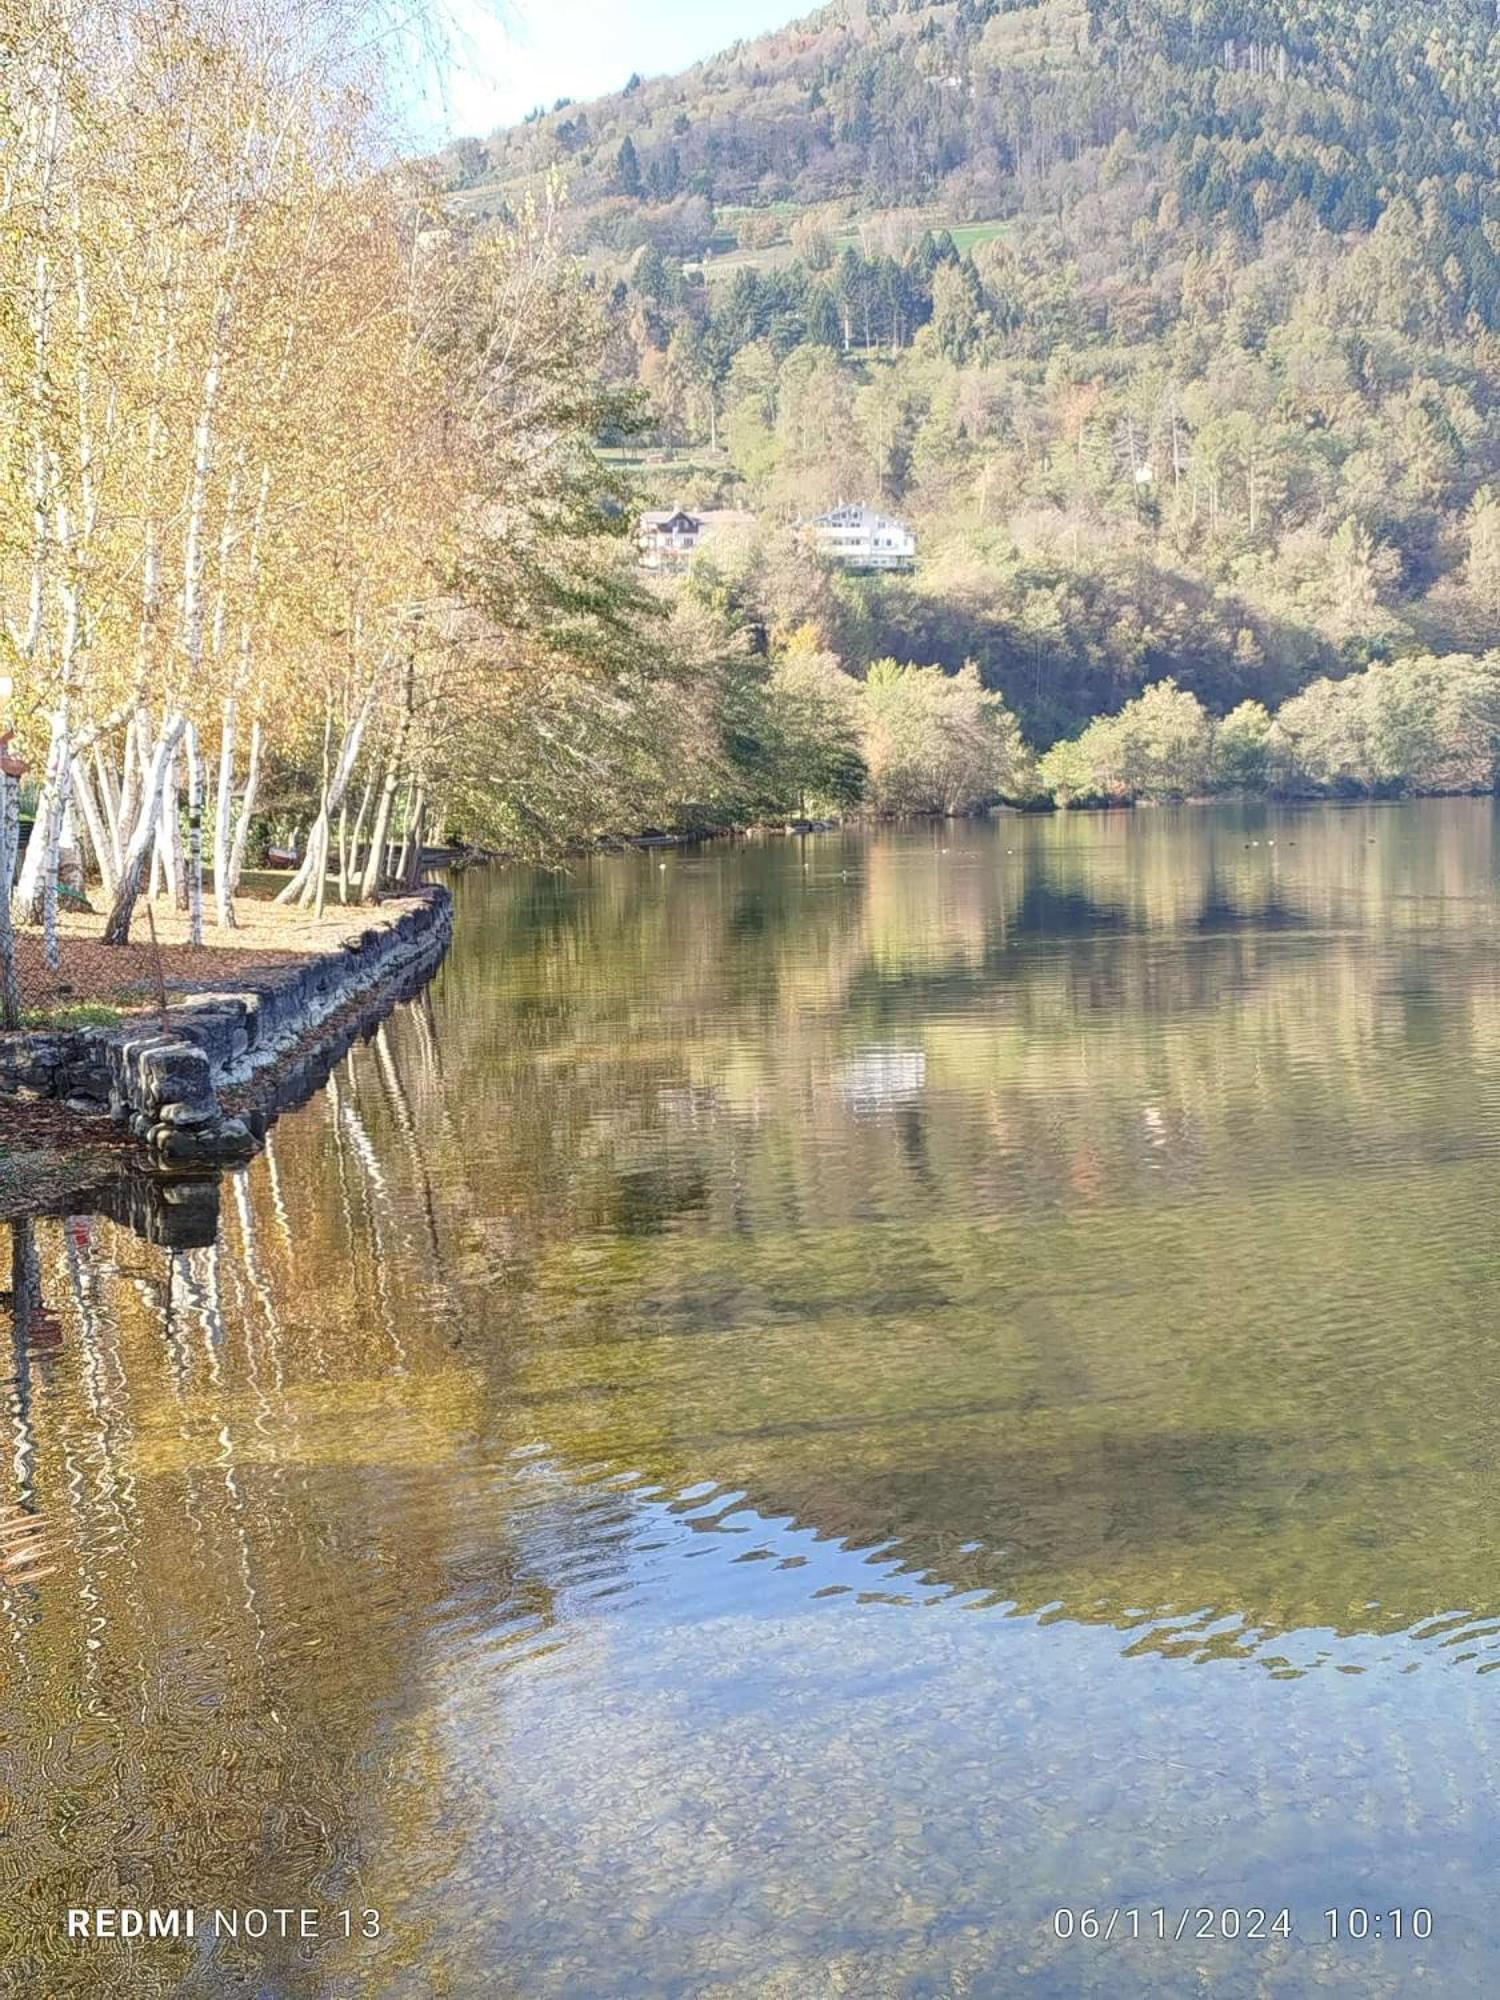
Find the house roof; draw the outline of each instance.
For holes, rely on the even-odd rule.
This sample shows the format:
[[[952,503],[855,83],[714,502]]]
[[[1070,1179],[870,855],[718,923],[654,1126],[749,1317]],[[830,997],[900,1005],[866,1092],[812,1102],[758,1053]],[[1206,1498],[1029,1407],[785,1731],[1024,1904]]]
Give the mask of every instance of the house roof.
[[[734,509],[712,509],[691,511],[678,509],[645,511],[640,518],[641,529],[696,528],[703,530],[753,524],[756,518],[751,511]]]
[[[670,528],[677,530],[697,528],[702,524],[702,517],[679,510],[649,510],[641,516],[641,528]]]
[[[899,518],[882,513],[867,503],[840,503],[835,508],[813,517],[806,525],[817,527],[889,528],[904,533],[910,533],[909,525]]]

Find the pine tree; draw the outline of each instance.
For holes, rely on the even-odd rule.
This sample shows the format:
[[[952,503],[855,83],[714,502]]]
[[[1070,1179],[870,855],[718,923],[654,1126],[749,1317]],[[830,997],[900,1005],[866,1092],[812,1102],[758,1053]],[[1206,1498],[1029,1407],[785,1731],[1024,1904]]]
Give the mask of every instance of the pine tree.
[[[614,184],[617,191],[632,198],[638,198],[642,191],[642,179],[636,148],[628,133],[623,140],[616,155],[614,171]]]

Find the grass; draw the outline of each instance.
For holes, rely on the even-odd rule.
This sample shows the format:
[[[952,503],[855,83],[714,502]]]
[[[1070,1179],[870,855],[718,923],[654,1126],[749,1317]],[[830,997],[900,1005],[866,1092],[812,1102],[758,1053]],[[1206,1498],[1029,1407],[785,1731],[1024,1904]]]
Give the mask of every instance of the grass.
[[[830,232],[836,256],[847,247],[859,247],[864,230],[888,222],[906,223],[916,234],[928,228],[935,234],[947,229],[960,253],[967,255],[976,247],[1010,233],[1015,228],[1014,220],[999,218],[954,224],[937,211],[918,209],[881,211],[840,225]],[[710,283],[730,279],[741,269],[752,268],[762,272],[784,267],[795,260],[788,231],[774,243],[760,248],[746,250],[731,244],[698,265]],[[787,204],[776,204],[765,209],[736,211],[745,214],[775,214],[787,213]],[[791,208],[791,216],[808,212]]]
[[[790,199],[783,199],[763,204],[724,204],[718,208],[717,213],[724,220],[732,222],[754,215],[769,214],[783,215],[790,219],[804,212],[806,206]]]
[[[26,1029],[73,1029],[93,1026],[106,1027],[119,1025],[124,1017],[119,1009],[99,1003],[83,1002],[49,1008],[25,1010],[21,1016],[21,1026]]]
[[[638,482],[647,485],[657,481],[674,480],[684,475],[699,474],[722,477],[738,477],[726,453],[714,457],[705,445],[695,449],[653,451],[649,453],[619,453],[608,459],[612,465]]]
[[[960,253],[967,254],[979,245],[999,238],[1011,232],[1014,226],[1010,220],[995,220],[950,226],[950,233]]]

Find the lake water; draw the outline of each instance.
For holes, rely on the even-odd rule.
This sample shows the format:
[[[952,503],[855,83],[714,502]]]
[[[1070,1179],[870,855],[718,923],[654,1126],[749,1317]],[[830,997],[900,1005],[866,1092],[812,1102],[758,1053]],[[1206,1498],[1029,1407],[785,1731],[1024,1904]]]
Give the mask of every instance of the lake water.
[[[843,834],[468,876],[452,960],[223,1191],[216,1242],[170,1252],[100,1218],[18,1227],[0,1482],[0,1965],[23,1995],[778,1996],[1483,1995],[1500,1989],[1493,1764],[1500,1747],[1500,1362],[1500,824],[1489,801],[1342,809],[1148,812]],[[194,1940],[68,1942],[67,1907],[195,1907]],[[212,1911],[317,1910],[317,1940],[214,1938]],[[1370,1912],[1371,1937],[1330,1942],[1327,1910]]]

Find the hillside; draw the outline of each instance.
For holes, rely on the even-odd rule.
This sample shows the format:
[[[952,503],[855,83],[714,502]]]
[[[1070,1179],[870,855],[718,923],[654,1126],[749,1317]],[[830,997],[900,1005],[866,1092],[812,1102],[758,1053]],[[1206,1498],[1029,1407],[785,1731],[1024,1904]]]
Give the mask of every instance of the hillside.
[[[1331,229],[1369,229],[1400,193],[1423,200],[1474,277],[1470,305],[1494,313],[1497,263],[1483,223],[1500,145],[1495,89],[1500,40],[1491,0],[1039,0],[840,0],[783,30],[735,47],[673,78],[634,79],[622,93],[581,106],[566,102],[486,141],[463,140],[446,158],[451,185],[479,203],[502,201],[549,168],[565,172],[575,204],[601,238],[632,213],[669,237],[690,236],[698,219],[660,213],[675,202],[768,209],[851,200],[861,208],[935,205],[959,221],[1051,208],[1086,194],[1121,135],[1151,160],[1159,193],[1176,193],[1184,220],[1221,220],[1250,233],[1302,201]]]
[[[552,174],[566,178],[573,240],[610,304],[613,370],[649,393],[657,437],[641,471],[661,497],[752,505],[769,525],[844,493],[902,509],[922,531],[924,562],[914,583],[862,586],[811,576],[771,533],[730,586],[767,637],[809,621],[858,669],[883,652],[955,665],[972,656],[1045,742],[1171,671],[1215,708],[1284,697],[1315,675],[1420,647],[1469,651],[1500,639],[1500,343],[1500,29],[1488,0],[960,0],[930,5],[844,0],[783,30],[586,106],[565,104],[445,158],[453,202],[482,216],[511,208]]]

